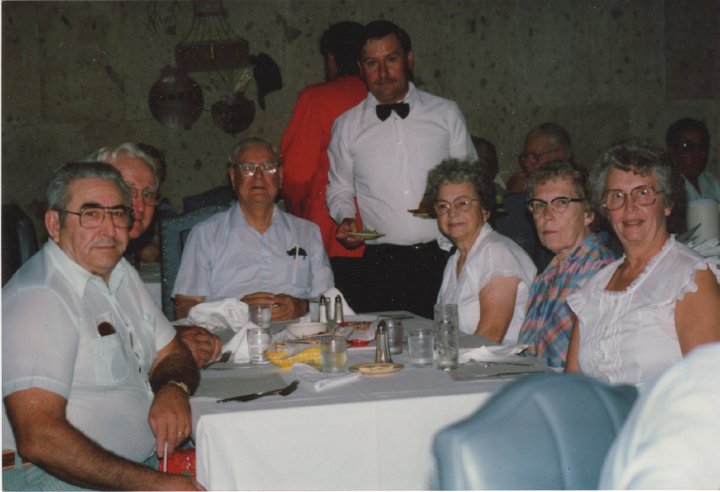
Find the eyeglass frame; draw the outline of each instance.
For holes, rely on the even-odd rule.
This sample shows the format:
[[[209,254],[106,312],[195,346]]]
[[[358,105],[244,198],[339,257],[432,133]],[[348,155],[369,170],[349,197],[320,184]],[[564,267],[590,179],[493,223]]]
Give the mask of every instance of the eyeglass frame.
[[[559,147],[555,147],[555,148],[539,153],[534,152],[530,152],[517,155],[518,163],[521,167],[524,166],[525,162],[527,161],[529,156],[533,156],[537,162],[541,156],[557,151],[562,149]]]
[[[654,186],[650,184],[643,185],[640,185],[631,189],[629,193],[627,193],[619,189],[611,189],[605,190],[603,194],[602,207],[608,211],[614,211],[619,210],[626,206],[628,196],[632,196],[633,204],[641,206],[651,206],[655,204],[659,194],[665,193],[665,190],[655,190]],[[638,202],[637,198],[634,196],[634,192],[643,188],[650,189],[653,193],[653,197],[652,202],[644,204]],[[620,192],[623,196],[622,203],[617,208],[608,208],[607,203],[607,197],[610,192]]]
[[[546,211],[549,204],[551,209],[555,213],[561,214],[566,211],[570,203],[581,203],[587,201],[587,198],[573,198],[562,196],[554,197],[550,202],[544,200],[535,198],[529,199],[525,202],[530,213],[534,215],[543,215]],[[543,208],[539,211],[534,210],[534,204],[542,204]],[[556,202],[565,201],[565,205],[561,205],[562,209],[558,209]]]
[[[131,229],[134,222],[134,212],[132,208],[124,205],[105,207],[97,205],[82,205],[79,212],[78,212],[57,208],[53,209],[62,214],[69,214],[79,216],[79,224],[82,228],[90,230],[100,228],[104,222],[109,210],[110,211],[124,211],[127,213],[128,221],[128,225],[118,225],[116,222],[117,215],[110,214],[112,224],[115,228],[124,229]],[[86,212],[92,210],[102,210],[102,214],[97,225],[89,227],[83,223],[83,217]]]
[[[157,189],[153,190],[146,189],[141,191],[137,188],[132,186],[128,186],[130,192],[131,200],[135,201],[138,197],[142,197],[143,203],[147,206],[156,206],[159,200],[159,194]],[[152,201],[147,201],[149,197]]]
[[[448,215],[451,209],[461,212],[467,212],[470,208],[472,202],[476,201],[480,202],[480,198],[471,198],[466,196],[462,196],[455,199],[452,203],[445,200],[438,200],[433,204],[433,208],[437,216],[441,216]],[[439,208],[440,203],[447,204],[447,208]],[[463,200],[467,203],[462,203]]]
[[[268,175],[272,175],[276,174],[280,166],[281,165],[277,162],[266,161],[261,163],[256,163],[246,162],[236,163],[231,161],[227,164],[236,170],[239,170],[242,176],[247,177],[251,177],[255,175],[259,169],[264,174]],[[249,174],[245,171],[244,166],[253,166],[252,170]],[[272,165],[272,168],[267,169],[263,169],[263,167],[267,167]]]

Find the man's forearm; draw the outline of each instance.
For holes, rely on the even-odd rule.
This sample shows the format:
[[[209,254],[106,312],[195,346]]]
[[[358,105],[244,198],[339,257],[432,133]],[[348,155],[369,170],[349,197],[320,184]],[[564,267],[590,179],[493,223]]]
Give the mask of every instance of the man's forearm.
[[[149,490],[161,488],[160,484],[168,476],[146,466],[122,458],[106,450],[90,440],[68,423],[66,428],[56,430],[54,438],[41,446],[48,448],[44,453],[30,459],[36,465],[66,482],[78,485],[82,487],[101,490]]]
[[[167,347],[163,348],[158,357],[158,361],[151,370],[149,380],[151,387],[155,393],[165,385],[173,381],[186,385],[190,394],[193,394],[197,388],[200,378],[195,362],[189,349],[176,337]]]

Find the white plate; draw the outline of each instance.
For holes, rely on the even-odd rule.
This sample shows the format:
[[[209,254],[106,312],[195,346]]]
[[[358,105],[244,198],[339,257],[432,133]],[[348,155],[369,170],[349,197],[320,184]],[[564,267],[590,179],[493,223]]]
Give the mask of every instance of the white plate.
[[[289,324],[286,329],[287,333],[296,338],[302,338],[326,332],[328,326],[324,323],[314,322],[299,322]]]
[[[384,236],[386,234],[375,232],[349,232],[348,231],[347,236],[353,238],[372,239],[376,239]]]

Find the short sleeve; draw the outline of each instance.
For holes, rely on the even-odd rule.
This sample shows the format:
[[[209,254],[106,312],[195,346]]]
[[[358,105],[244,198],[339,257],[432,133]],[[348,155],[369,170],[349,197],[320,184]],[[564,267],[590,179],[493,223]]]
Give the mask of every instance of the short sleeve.
[[[38,287],[21,290],[15,293],[8,299],[3,298],[2,361],[3,397],[15,392],[33,387],[41,388],[68,398],[74,374],[74,366],[80,338],[68,305],[51,289]]]

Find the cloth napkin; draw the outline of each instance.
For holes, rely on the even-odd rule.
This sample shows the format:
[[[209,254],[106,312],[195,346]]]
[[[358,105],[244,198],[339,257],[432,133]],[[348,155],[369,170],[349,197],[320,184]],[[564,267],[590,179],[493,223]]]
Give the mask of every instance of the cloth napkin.
[[[198,304],[190,309],[187,318],[187,322],[192,325],[200,326],[216,334],[221,331],[229,329],[235,332],[231,339],[223,344],[222,352],[232,350],[231,360],[236,363],[245,363],[250,361],[247,340],[247,328],[257,326],[249,320],[248,305],[240,300],[233,298],[228,298],[223,300]]]
[[[515,359],[529,347],[525,343],[518,345],[509,345],[487,346],[483,346],[472,349],[460,350],[459,359],[459,363],[461,364],[473,361],[478,362],[484,362],[508,360]]]
[[[299,379],[307,383],[312,387],[314,391],[319,392],[338,387],[355,381],[361,377],[361,373],[324,373],[319,371],[308,364],[297,363],[292,366],[292,375],[293,379]]]
[[[188,314],[187,319],[190,324],[203,327],[211,331],[218,328],[229,328],[235,331],[249,322],[248,304],[234,298],[228,298],[218,301],[201,303],[191,308]]]
[[[332,287],[322,294],[330,300],[331,306],[330,312],[334,317],[334,301],[337,295],[341,297],[343,308],[343,316],[352,315],[357,314],[351,309],[346,300],[340,291],[336,287]]]

